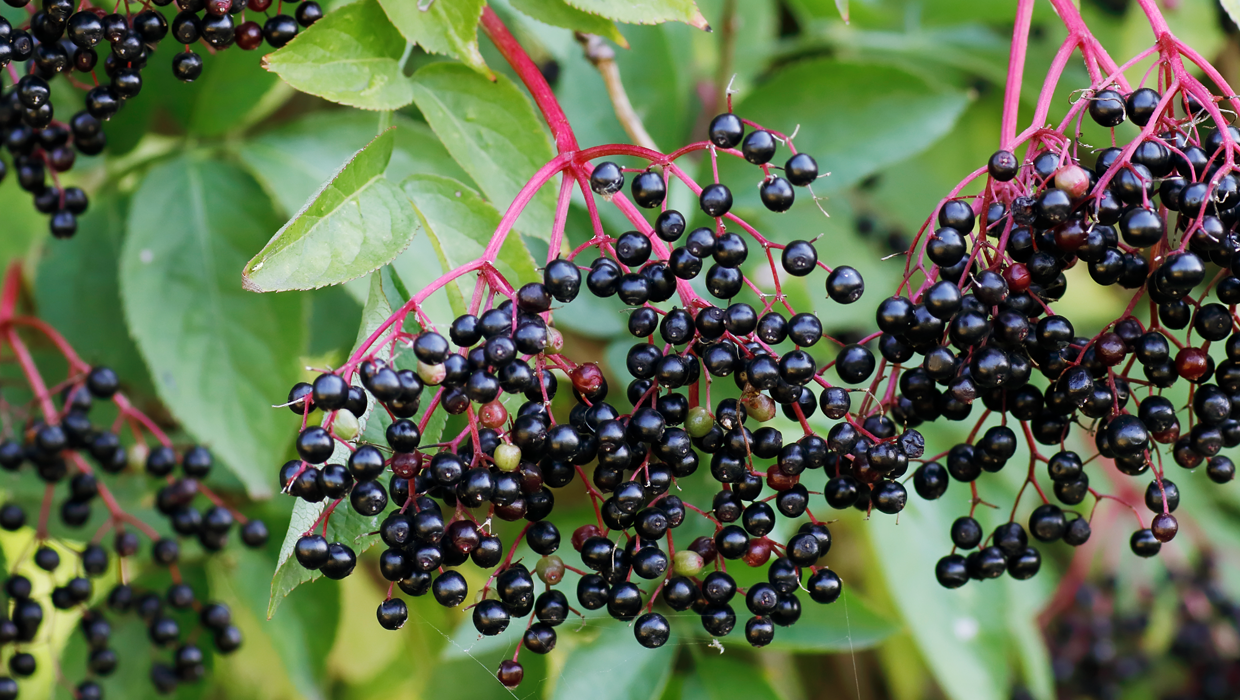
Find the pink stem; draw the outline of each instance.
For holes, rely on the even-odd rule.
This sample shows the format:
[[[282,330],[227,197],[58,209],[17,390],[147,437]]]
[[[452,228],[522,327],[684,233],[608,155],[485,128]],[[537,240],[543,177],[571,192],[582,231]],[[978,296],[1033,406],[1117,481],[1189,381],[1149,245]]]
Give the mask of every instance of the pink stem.
[[[1004,150],[1010,150],[1013,146],[1012,142],[1015,138],[1028,39],[1034,0],[1019,0],[1013,33],[1003,111],[1001,136],[1001,145]]]

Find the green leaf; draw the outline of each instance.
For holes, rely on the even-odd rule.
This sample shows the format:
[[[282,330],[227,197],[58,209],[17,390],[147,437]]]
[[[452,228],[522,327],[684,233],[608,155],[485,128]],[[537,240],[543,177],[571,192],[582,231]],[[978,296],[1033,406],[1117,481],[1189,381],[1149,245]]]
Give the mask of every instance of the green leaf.
[[[528,101],[511,81],[501,75],[493,82],[459,64],[440,62],[421,68],[413,77],[413,99],[442,143],[497,208],[504,209],[537,170],[554,158],[555,153],[544,126]],[[552,188],[544,187],[527,206],[518,222],[518,229],[529,236],[549,240],[554,216],[555,203]]]
[[[291,217],[350,157],[374,138],[376,131],[376,116],[372,113],[354,110],[333,110],[315,112],[299,120],[285,123],[236,145],[233,152],[262,184],[287,217]],[[426,125],[399,114],[394,117],[395,145],[385,176],[394,182],[400,182],[410,174],[431,172],[467,181],[468,177],[456,164]]]
[[[486,65],[478,46],[477,27],[485,4],[485,0],[378,0],[388,17],[408,41],[418,45],[428,52],[454,57],[489,78],[492,74]]]
[[[0,186],[0,211],[4,211],[4,225],[5,235],[0,236],[0,262],[5,268],[13,259],[27,255],[35,242],[47,239],[48,226],[47,217],[39,212],[31,205],[29,193],[16,186]],[[67,245],[71,245],[71,241],[62,241]]]
[[[820,172],[831,174],[815,183],[816,193],[839,191],[886,167],[922,152],[950,131],[970,100],[963,91],[931,83],[921,77],[892,66],[857,63],[825,58],[794,63],[757,88],[735,110],[766,127],[790,134],[799,129],[795,141],[798,152],[807,152],[818,161]],[[742,163],[730,157],[720,160],[721,177],[728,182],[741,179]],[[757,187],[744,189],[746,196],[756,200]],[[782,148],[775,160],[781,163],[788,155]]]
[[[629,0],[625,2],[615,2],[611,0],[567,0],[570,4],[582,10],[621,22],[640,24],[654,24],[671,21],[679,21],[704,30],[711,30],[693,0]]]
[[[271,618],[284,599],[298,586],[321,576],[321,572],[304,569],[292,556],[294,545],[301,535],[313,527],[329,504],[325,500],[314,504],[298,498],[293,507],[290,523],[280,550],[267,604],[267,619]],[[325,531],[329,541],[347,543],[359,555],[377,541],[377,536],[367,534],[378,529],[379,516],[364,517],[345,504],[334,509]],[[354,350],[393,314],[384,289],[381,274],[371,274],[369,296],[362,313],[362,320]],[[359,420],[359,436],[364,435],[374,413],[375,402],[371,396],[366,411]],[[329,463],[346,463],[349,449],[338,442]],[[360,385],[360,378],[355,373],[354,384]]]
[[[390,161],[394,140],[394,130],[388,129],[356,154],[268,243],[244,268],[242,277],[245,288],[258,292],[316,288],[345,282],[369,273],[388,263],[408,246],[416,232],[413,207],[397,186],[382,176]]]
[[[613,22],[601,16],[580,10],[570,5],[564,0],[511,0],[513,8],[530,17],[550,25],[598,35],[611,40],[623,47],[628,48],[628,42]]]
[[[935,582],[934,567],[939,558],[952,550],[948,534],[953,517],[968,510],[970,491],[956,483],[939,501],[930,502],[912,498],[897,520],[893,518],[872,518],[863,529],[871,539],[877,561],[891,597],[927,663],[947,697],[962,700],[1007,700],[1020,672],[1022,684],[1032,689],[1050,689],[1050,667],[1034,621],[1054,584],[1052,571],[1027,581],[1017,581],[1007,576],[993,582],[971,583],[958,590],[946,590]],[[1008,503],[1015,490],[997,492],[994,480],[982,497]],[[1006,510],[999,514],[981,513],[983,530],[1007,518]]]
[[[203,76],[191,86],[175,80],[168,88],[173,94],[180,93],[179,99],[171,105],[191,136],[219,136],[241,130],[260,121],[276,109],[292,91],[282,87],[277,77],[263,70],[253,56],[243,51],[220,51],[204,59]]]
[[[774,640],[768,645],[769,649],[805,653],[850,652],[874,647],[899,630],[898,626],[880,615],[860,598],[846,592],[836,602],[826,605],[815,603],[802,594],[803,615],[794,626],[777,629]]]
[[[875,647],[900,630],[898,626],[875,611],[863,600],[848,591],[845,585],[845,591],[836,602],[826,605],[815,603],[803,594],[799,595],[802,605],[802,616],[794,626],[777,628],[774,639],[766,648],[797,653],[830,653],[859,651]],[[705,640],[711,638],[700,625],[693,622],[677,629],[681,634]],[[738,640],[743,635],[743,627],[738,625],[737,629],[724,638],[725,642]]]
[[[88,363],[108,365],[117,372],[128,390],[136,389],[150,393],[152,387],[141,357],[126,328],[120,300],[118,267],[129,206],[128,198],[110,191],[94,194],[88,211],[78,219],[78,234],[71,240],[49,240],[44,246],[35,283],[35,292],[40,317],[59,330]]]
[[[304,592],[290,602],[290,607],[280,619],[266,622],[258,627],[279,656],[285,671],[301,696],[312,699],[323,698],[322,682],[327,670],[326,661],[334,642],[340,618],[341,586],[318,586],[310,592]],[[213,595],[218,595],[221,590],[228,591],[258,620],[263,620],[268,598],[265,577],[254,573],[272,570],[274,562],[269,554],[239,547],[227,557],[213,559],[209,567]]]
[[[560,678],[555,687],[551,700],[579,700],[584,697],[593,700],[651,700],[658,697],[669,680],[679,645],[675,635],[664,646],[657,649],[645,649],[636,642],[628,625],[601,624],[597,637],[574,648],[564,661],[564,668],[573,670]]]
[[[451,179],[432,175],[412,175],[400,185],[414,205],[439,257],[443,271],[450,270],[481,257],[501,219],[499,212],[472,190]],[[500,273],[515,287],[540,279],[535,262],[517,232],[510,232],[501,246],[496,266]],[[457,314],[465,313],[464,300],[468,296],[455,281],[449,285],[448,296]]]
[[[263,66],[278,75],[294,88],[331,101],[368,110],[394,110],[409,104],[412,99],[411,83],[402,72],[400,61],[406,47],[405,40],[389,20],[376,0],[358,0],[328,14],[279,50],[263,58]]]
[[[730,700],[734,698],[744,698],[748,700],[780,700],[779,696],[766,679],[761,669],[743,659],[738,658],[733,654],[721,654],[712,649],[693,647],[694,671],[709,700]],[[776,637],[787,629],[781,628],[776,631]]]
[[[297,424],[270,406],[283,400],[298,375],[297,359],[304,345],[303,299],[289,295],[264,297],[246,293],[237,282],[236,271],[278,221],[256,182],[237,166],[188,155],[149,170],[139,186],[130,206],[127,237],[121,250],[120,287],[128,327],[149,368],[159,396],[189,433],[209,446],[255,496],[269,494],[273,469],[289,447]]]

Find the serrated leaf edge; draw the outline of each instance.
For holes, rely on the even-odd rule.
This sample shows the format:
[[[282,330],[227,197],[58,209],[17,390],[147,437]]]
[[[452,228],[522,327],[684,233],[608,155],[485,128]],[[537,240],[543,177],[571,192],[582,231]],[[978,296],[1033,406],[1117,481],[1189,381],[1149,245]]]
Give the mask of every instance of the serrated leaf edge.
[[[251,272],[257,272],[252,267],[257,261],[260,265],[265,261],[259,259],[285,249],[281,248],[268,252],[268,248],[294,223],[301,218],[326,190],[337,181],[347,168],[357,160],[359,156],[382,138],[390,134],[393,142],[393,148],[389,151],[388,158],[380,172],[366,181],[367,185],[381,179],[386,179],[384,174],[389,164],[394,147],[396,125],[387,128],[355,153],[326,181],[308,198],[306,202],[271,238],[255,256],[248,261],[242,271],[242,286],[245,290],[260,293],[275,291],[303,291],[338,285],[374,272],[390,262],[385,262],[347,279],[311,287],[290,287],[285,289],[271,290],[264,289],[250,278]],[[413,236],[396,254],[397,256],[409,247],[412,242]],[[392,183],[395,188],[405,194],[398,183]],[[356,191],[361,192],[364,186]],[[348,198],[355,196],[356,192]]]

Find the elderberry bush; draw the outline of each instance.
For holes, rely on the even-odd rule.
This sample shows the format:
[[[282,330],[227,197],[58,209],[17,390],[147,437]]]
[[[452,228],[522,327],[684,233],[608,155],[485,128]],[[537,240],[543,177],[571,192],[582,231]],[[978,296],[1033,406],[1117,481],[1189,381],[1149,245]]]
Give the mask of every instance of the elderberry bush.
[[[61,0],[4,0],[10,7],[28,9],[29,20],[17,26],[0,16],[0,69],[7,69],[8,86],[0,89],[0,140],[11,155],[13,175],[19,187],[29,193],[38,212],[49,215],[50,234],[59,239],[75,235],[79,218],[88,208],[89,198],[81,188],[61,185],[60,176],[73,168],[77,155],[97,156],[108,144],[103,127],[130,100],[137,98],[143,87],[143,74],[161,46],[180,45],[183,49],[167,48],[153,65],[169,70],[179,81],[192,82],[202,75],[203,61],[199,51],[217,52],[235,45],[248,52],[266,45],[278,50],[324,15],[321,6],[313,0],[296,3],[292,14],[283,13],[285,1],[272,13],[271,0],[172,0],[157,0],[139,9],[120,3],[115,8]],[[53,105],[51,81],[60,76],[84,97],[67,105]],[[11,168],[0,161],[0,183]]]

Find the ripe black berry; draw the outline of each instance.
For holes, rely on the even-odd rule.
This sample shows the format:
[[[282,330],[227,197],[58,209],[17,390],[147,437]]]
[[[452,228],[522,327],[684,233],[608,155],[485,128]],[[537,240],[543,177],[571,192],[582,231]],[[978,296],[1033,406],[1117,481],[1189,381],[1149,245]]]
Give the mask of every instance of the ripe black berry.
[[[708,131],[710,141],[719,148],[733,148],[740,144],[744,134],[744,126],[739,117],[731,113],[725,113],[717,116],[711,121]]]
[[[600,163],[596,166],[590,176],[591,189],[597,194],[605,196],[613,195],[622,189],[624,182],[624,175],[619,166],[613,162],[608,161]]]

